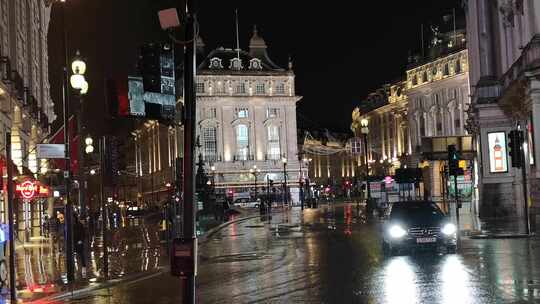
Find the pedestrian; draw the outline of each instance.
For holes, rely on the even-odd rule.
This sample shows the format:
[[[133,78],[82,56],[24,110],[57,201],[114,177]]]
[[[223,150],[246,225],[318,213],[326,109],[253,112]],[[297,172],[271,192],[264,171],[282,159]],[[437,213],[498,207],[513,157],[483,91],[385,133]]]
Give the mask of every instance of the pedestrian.
[[[82,278],[86,278],[86,258],[84,248],[85,233],[84,226],[81,220],[75,215],[74,218],[74,222],[73,226],[75,251],[79,260],[81,267]]]

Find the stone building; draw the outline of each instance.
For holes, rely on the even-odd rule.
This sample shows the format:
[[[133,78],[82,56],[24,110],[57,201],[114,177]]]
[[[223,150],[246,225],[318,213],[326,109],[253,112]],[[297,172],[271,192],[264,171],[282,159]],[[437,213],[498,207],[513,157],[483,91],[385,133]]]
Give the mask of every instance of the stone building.
[[[411,57],[409,65],[406,69],[404,80],[385,85],[367,96],[353,112],[353,121],[351,127],[357,136],[361,139],[360,123],[363,118],[369,121],[368,148],[368,158],[371,174],[377,166],[389,167],[384,171],[393,174],[397,168],[424,168],[422,193],[432,200],[442,200],[448,188],[444,173],[447,155],[447,146],[456,143],[467,161],[462,164],[466,171],[465,182],[460,180],[460,184],[468,183],[467,188],[468,202],[472,200],[472,180],[475,156],[473,152],[472,137],[468,135],[466,127],[468,118],[467,113],[469,106],[468,58],[466,46],[465,31],[457,30],[446,33],[435,32],[426,56],[422,57]],[[464,195],[463,186],[459,186]]]
[[[481,154],[480,185],[480,215],[485,217],[500,216],[523,216],[525,204],[522,188],[523,181],[520,170],[512,167],[506,146],[508,131],[518,128],[525,131],[525,143],[526,153],[525,167],[529,192],[527,199],[531,207],[531,215],[532,223],[540,224],[540,168],[535,164],[540,158],[538,144],[540,137],[540,85],[538,68],[540,60],[540,1],[482,0],[464,1],[466,7],[468,30],[471,92],[473,107],[471,113],[470,129],[477,136],[477,146]]]
[[[247,51],[220,47],[205,54],[202,39],[198,39],[198,63],[196,83],[197,102],[196,111],[196,133],[199,145],[196,152],[202,158],[206,174],[212,177],[218,192],[230,193],[241,192],[252,192],[255,185],[255,178],[260,192],[268,180],[272,180],[277,189],[281,191],[286,174],[288,189],[294,202],[299,201],[299,188],[300,165],[298,158],[296,115],[296,104],[302,97],[295,95],[295,76],[290,61],[287,69],[281,68],[271,60],[266,51],[267,45],[255,28]],[[182,156],[182,128],[172,128],[155,121],[148,121],[134,131],[136,173],[139,178],[139,197],[145,201],[159,201],[165,198],[164,194],[169,190],[166,185],[173,182],[174,158]],[[249,169],[255,169],[252,174]]]
[[[344,133],[337,133],[326,131],[309,130],[311,131],[303,131],[303,137],[300,141],[299,148],[302,156],[300,159],[302,166],[308,168],[307,174],[311,186],[326,187],[332,187],[335,189],[341,189],[344,184],[348,181],[352,183],[356,178],[360,176],[358,157],[351,153],[351,135]]]
[[[49,134],[49,123],[55,120],[54,105],[50,96],[47,36],[51,9],[45,6],[45,1],[14,0],[0,0],[0,151],[2,151],[0,159],[0,168],[6,168],[5,147],[6,149],[5,132],[11,132],[12,158],[16,168],[14,174],[16,178],[35,178],[37,173],[45,173],[47,169],[45,160],[38,160],[36,153],[36,144],[41,143]],[[20,230],[30,231],[35,229],[40,230],[40,220],[48,204],[40,199],[32,203],[28,200],[15,205],[16,209],[16,219]],[[0,204],[0,222],[6,222],[6,204],[4,198]]]
[[[408,105],[407,110],[411,144],[411,159],[416,165],[421,164],[426,170],[424,177],[424,184],[427,188],[425,193],[433,200],[442,200],[446,187],[446,180],[443,173],[447,164],[447,146],[455,143],[466,161],[463,166],[466,170],[462,189],[467,189],[467,196],[462,198],[469,203],[472,199],[472,184],[474,157],[472,146],[472,137],[468,135],[466,128],[467,114],[470,104],[469,92],[468,53],[465,42],[465,34],[463,30],[443,35],[437,46],[441,45],[439,51],[431,54],[432,56],[419,63],[414,63],[407,69],[406,92],[408,99]]]
[[[358,122],[363,119],[369,120],[368,147],[368,162],[382,164],[390,168],[389,173],[393,173],[395,168],[399,168],[402,162],[406,162],[408,156],[411,152],[410,143],[410,138],[408,128],[407,110],[408,98],[406,94],[406,81],[399,81],[392,84],[387,84],[369,94],[353,113],[353,120]],[[364,153],[362,135],[359,128],[356,133],[361,147],[360,152]]]

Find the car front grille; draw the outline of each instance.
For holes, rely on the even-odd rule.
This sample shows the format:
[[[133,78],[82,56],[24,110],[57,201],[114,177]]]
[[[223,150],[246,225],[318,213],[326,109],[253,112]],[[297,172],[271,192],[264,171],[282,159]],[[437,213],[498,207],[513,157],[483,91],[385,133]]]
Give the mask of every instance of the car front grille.
[[[439,227],[412,227],[414,228],[409,228],[409,232],[408,230],[409,235],[415,237],[438,236],[440,233],[441,228]]]

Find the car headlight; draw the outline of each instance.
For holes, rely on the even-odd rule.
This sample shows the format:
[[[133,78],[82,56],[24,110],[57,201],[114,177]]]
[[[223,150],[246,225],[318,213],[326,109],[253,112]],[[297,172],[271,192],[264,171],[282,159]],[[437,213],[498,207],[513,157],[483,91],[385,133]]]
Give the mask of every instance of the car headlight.
[[[451,223],[448,223],[444,225],[442,229],[443,234],[448,235],[446,236],[456,233],[456,229],[457,230],[455,225]]]
[[[400,238],[404,236],[407,232],[404,229],[397,225],[393,225],[389,230],[389,233],[392,238]]]

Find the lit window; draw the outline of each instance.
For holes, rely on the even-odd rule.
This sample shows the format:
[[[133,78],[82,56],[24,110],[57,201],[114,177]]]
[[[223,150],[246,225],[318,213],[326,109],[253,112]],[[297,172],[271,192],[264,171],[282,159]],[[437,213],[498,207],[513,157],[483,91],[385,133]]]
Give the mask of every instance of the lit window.
[[[207,161],[217,161],[217,149],[216,132],[216,128],[212,127],[206,127],[208,128],[203,128],[202,133],[202,137],[204,153],[204,159]]]
[[[217,116],[217,112],[216,108],[208,108],[210,109],[206,109],[206,118],[216,118]]]
[[[257,83],[256,86],[256,94],[261,95],[261,94],[265,94],[265,83]]]
[[[276,86],[276,92],[274,93],[279,94],[285,94],[285,84],[283,83],[278,83]]]
[[[267,127],[268,145],[267,152],[268,156],[266,157],[269,159],[275,160],[280,158],[280,152],[281,154],[280,148],[279,127],[277,126],[271,125]]]
[[[238,94],[245,94],[246,92],[246,86],[244,82],[241,82],[237,84],[235,88],[235,93]]]
[[[204,93],[205,91],[205,83],[203,82],[197,82],[196,87],[196,92],[199,93]]]
[[[247,108],[237,108],[236,110],[236,114],[237,118],[247,118],[249,116],[249,112]]]
[[[224,83],[220,81],[218,81],[216,86],[215,89],[215,93],[218,94],[225,94],[226,92],[226,88]]]
[[[248,160],[249,150],[249,129],[247,125],[241,124],[236,127],[235,133],[236,131],[236,160]]]
[[[275,118],[279,116],[279,109],[277,108],[268,108],[267,111],[267,118]]]

